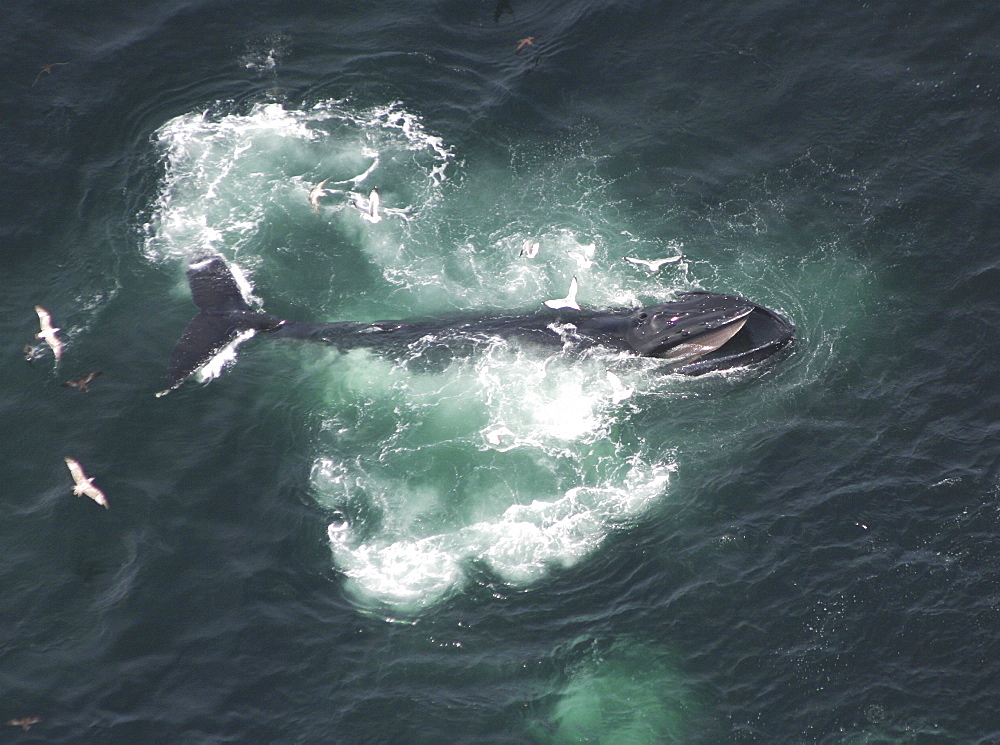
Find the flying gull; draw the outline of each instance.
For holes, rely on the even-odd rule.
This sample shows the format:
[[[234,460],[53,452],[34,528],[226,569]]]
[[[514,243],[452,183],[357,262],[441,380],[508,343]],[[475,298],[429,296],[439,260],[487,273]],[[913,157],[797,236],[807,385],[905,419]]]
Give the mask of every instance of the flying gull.
[[[62,383],[62,387],[72,387],[77,389],[84,393],[88,393],[88,385],[97,377],[103,374],[102,371],[95,371],[85,375]]]
[[[519,256],[527,258],[534,258],[538,255],[540,248],[540,244],[536,241],[534,242],[529,239],[526,239],[523,244],[522,248],[520,249]]]
[[[523,38],[518,41],[515,51],[515,54],[519,53],[527,46],[534,45],[534,42],[537,37],[532,36],[530,37]]]
[[[625,256],[622,260],[637,266],[642,266],[653,272],[658,271],[663,265],[678,262],[684,258],[682,254],[675,257],[661,259],[647,260]]]
[[[566,253],[577,262],[578,266],[582,269],[588,269],[594,265],[593,257],[595,252],[596,244],[591,244],[583,246],[578,250],[567,250]]]
[[[78,496],[85,495],[93,500],[107,509],[109,505],[105,495],[99,488],[93,485],[93,478],[87,477],[79,463],[75,460],[65,456],[65,461],[75,483],[73,493]]]
[[[44,720],[40,717],[31,716],[33,717],[23,717],[11,719],[6,722],[6,725],[10,726],[19,727],[24,731],[28,731],[34,725],[43,721]]]
[[[52,68],[56,66],[63,66],[69,64],[68,62],[56,62],[45,65],[41,68],[33,82],[31,87],[35,86],[43,74],[52,74]]]
[[[575,275],[571,281],[568,294],[565,298],[554,299],[543,301],[544,306],[554,309],[570,308],[580,310],[580,307],[577,302],[578,281]]]
[[[635,391],[634,387],[624,385],[621,380],[614,372],[607,370],[606,376],[612,388],[612,402],[616,404],[630,397]]]
[[[320,207],[319,200],[329,192],[323,188],[329,179],[327,178],[312,188],[309,193],[308,199],[313,208],[315,214],[319,216],[319,209]]]
[[[40,306],[36,305],[35,309],[39,318],[41,330],[36,336],[36,338],[43,339],[51,348],[57,361],[61,359],[63,344],[58,338],[56,334],[60,329],[51,325],[51,316],[45,309]]]
[[[381,200],[379,192],[377,188],[373,188],[367,200],[362,195],[352,194],[352,203],[361,213],[362,218],[373,224],[380,222],[382,219],[380,212]]]

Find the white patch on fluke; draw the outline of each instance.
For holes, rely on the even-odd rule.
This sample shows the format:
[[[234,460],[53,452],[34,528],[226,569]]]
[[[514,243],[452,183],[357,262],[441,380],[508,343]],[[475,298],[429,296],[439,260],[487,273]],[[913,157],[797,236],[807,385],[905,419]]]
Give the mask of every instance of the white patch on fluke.
[[[236,359],[236,351],[238,346],[255,335],[255,330],[250,329],[240,332],[234,340],[217,353],[204,365],[195,372],[196,378],[199,382],[205,382],[219,377]]]

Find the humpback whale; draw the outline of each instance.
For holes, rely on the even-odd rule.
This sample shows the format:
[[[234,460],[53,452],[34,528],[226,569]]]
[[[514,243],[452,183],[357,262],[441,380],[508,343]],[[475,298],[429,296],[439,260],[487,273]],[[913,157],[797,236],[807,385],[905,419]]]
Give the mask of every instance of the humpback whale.
[[[215,255],[192,264],[187,272],[193,300],[199,310],[181,335],[168,362],[166,385],[157,397],[172,391],[224,350],[256,334],[323,343],[345,349],[362,347],[389,354],[404,351],[421,342],[438,344],[451,351],[478,346],[498,337],[579,350],[597,345],[626,353],[663,359],[668,372],[695,375],[759,363],[794,342],[794,326],[775,311],[738,296],[699,291],[683,292],[675,301],[634,309],[597,310],[566,308],[542,308],[531,314],[498,313],[370,322],[309,322],[285,320],[251,308],[227,262]]]

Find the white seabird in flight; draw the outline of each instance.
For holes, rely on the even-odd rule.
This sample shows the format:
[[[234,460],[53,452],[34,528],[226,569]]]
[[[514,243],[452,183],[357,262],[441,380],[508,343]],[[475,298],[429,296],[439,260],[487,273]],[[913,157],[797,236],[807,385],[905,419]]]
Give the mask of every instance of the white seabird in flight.
[[[634,387],[624,385],[618,376],[610,370],[606,370],[606,376],[612,388],[612,402],[616,404],[630,397],[635,391]]]
[[[359,210],[363,219],[373,224],[380,222],[383,219],[380,213],[381,203],[381,199],[380,194],[377,188],[373,188],[367,200],[359,194],[352,194],[352,205]]]
[[[105,495],[99,488],[93,485],[93,478],[87,477],[79,463],[75,460],[65,456],[65,461],[75,483],[73,493],[78,496],[85,495],[94,501],[107,509],[109,505]]]
[[[577,262],[578,266],[582,269],[588,269],[594,265],[593,257],[596,249],[596,244],[590,244],[585,246],[581,246],[579,250],[567,250],[566,253]]]
[[[57,361],[61,359],[63,345],[56,334],[60,329],[52,326],[51,320],[51,316],[45,309],[40,306],[36,305],[35,309],[40,321],[40,332],[36,334],[36,338],[43,339],[51,348]]]
[[[657,272],[664,264],[676,263],[685,257],[681,254],[675,257],[661,259],[647,260],[625,256],[622,260],[637,266],[642,266],[652,272]]]
[[[580,310],[580,306],[577,302],[578,281],[575,275],[571,281],[568,294],[565,298],[554,299],[543,301],[544,306],[554,309],[570,308]]]
[[[538,255],[540,248],[539,242],[535,241],[534,242],[530,239],[526,239],[523,244],[522,248],[521,248],[518,256],[528,258],[534,258]]]

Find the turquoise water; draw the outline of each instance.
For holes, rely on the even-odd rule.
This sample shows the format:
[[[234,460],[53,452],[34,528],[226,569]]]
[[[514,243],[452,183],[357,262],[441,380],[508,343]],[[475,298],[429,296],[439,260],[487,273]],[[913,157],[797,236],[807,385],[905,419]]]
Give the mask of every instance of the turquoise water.
[[[937,3],[905,10],[826,5],[509,4],[353,5],[187,3],[82,7],[17,3],[4,12],[10,80],[0,125],[10,182],[2,207],[4,512],[0,569],[0,719],[42,718],[27,731],[4,725],[4,742],[948,743],[996,739],[997,439],[996,285],[996,18],[988,8]],[[246,341],[216,374],[157,399],[172,346],[195,311],[185,277],[188,264],[209,253],[225,256],[265,311],[297,321],[373,320],[458,312],[530,312],[578,278],[585,307],[639,307],[694,289],[740,294],[780,311],[798,327],[798,344],[773,365],[691,378],[667,375],[656,362],[599,349],[572,355],[496,339],[472,356],[441,361],[431,343],[394,357],[263,338]],[[58,365],[44,349],[30,365],[21,354],[37,330],[36,303],[50,310],[66,346]],[[108,511],[74,495],[63,456],[77,457],[111,502]],[[387,212],[381,223],[365,222],[350,200],[377,187]],[[685,257],[651,274],[621,258]],[[59,385],[90,370],[103,370],[86,395]],[[617,401],[608,370],[635,392]],[[308,193],[325,179],[328,191],[314,209]],[[536,259],[518,255],[526,240],[540,244]]]

